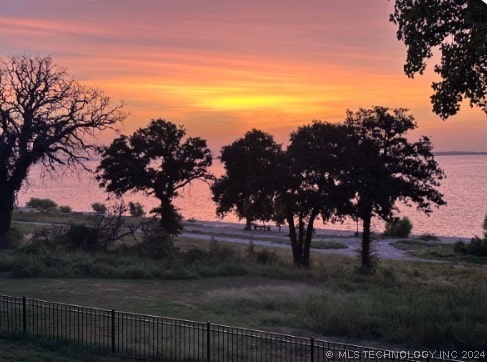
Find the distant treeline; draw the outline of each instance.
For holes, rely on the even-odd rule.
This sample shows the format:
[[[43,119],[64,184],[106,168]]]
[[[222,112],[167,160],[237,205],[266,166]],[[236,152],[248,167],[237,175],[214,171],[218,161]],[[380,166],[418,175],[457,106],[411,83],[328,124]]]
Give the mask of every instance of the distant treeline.
[[[487,152],[479,152],[461,151],[447,151],[443,152],[434,152],[434,155],[437,156],[450,156],[463,155],[467,156],[472,155],[487,155]]]

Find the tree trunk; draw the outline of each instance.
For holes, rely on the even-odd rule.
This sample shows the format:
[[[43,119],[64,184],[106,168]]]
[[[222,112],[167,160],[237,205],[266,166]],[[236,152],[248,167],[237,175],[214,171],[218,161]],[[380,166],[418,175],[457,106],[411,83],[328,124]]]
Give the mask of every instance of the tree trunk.
[[[312,213],[309,220],[308,224],[306,228],[306,233],[304,242],[303,253],[303,259],[304,267],[309,270],[310,264],[310,247],[312,239],[314,228],[314,220],[316,216],[314,213]]]
[[[9,190],[8,191],[2,190],[2,194],[0,197],[0,249],[4,249],[8,247],[7,233],[11,226],[12,216],[14,204],[14,192]]]
[[[310,266],[310,246],[312,238],[313,230],[313,225],[315,216],[311,215],[309,223],[306,227],[302,217],[299,218],[298,224],[298,228],[296,228],[293,217],[291,216],[287,218],[287,220],[289,227],[289,235],[291,243],[292,249],[294,266],[298,268],[304,268],[308,269]]]
[[[252,219],[250,217],[246,217],[246,225],[244,229],[245,230],[251,230]]]
[[[160,226],[164,228],[167,233],[171,235],[177,235],[181,233],[183,229],[181,222],[181,217],[180,215],[172,204],[170,199],[162,199],[160,207],[155,210],[161,217],[159,222]]]
[[[301,245],[299,244],[298,237],[296,233],[296,227],[294,221],[293,215],[288,215],[287,220],[289,227],[289,235],[292,247],[293,261],[295,267],[299,268],[303,266],[301,260]]]
[[[361,257],[361,261],[362,267],[371,269],[373,267],[370,253],[370,242],[371,244],[370,236],[371,216],[369,215],[363,218],[363,229],[362,240]]]

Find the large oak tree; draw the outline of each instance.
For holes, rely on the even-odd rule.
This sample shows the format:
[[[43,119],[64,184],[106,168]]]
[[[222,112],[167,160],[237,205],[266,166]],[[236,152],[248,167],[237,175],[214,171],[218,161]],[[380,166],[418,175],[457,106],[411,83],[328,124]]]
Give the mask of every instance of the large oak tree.
[[[280,179],[281,181],[278,201],[276,205],[284,215],[289,226],[289,235],[291,243],[294,263],[296,267],[308,268],[310,264],[310,250],[316,218],[321,217],[323,223],[332,220],[339,219],[350,211],[350,201],[353,196],[347,177],[348,169],[348,138],[346,128],[342,125],[316,121],[312,124],[300,127],[291,134],[291,142],[285,154],[286,159]]]
[[[97,178],[102,186],[108,191],[120,196],[129,191],[141,191],[149,195],[155,196],[160,202],[160,206],[150,211],[160,216],[160,224],[168,234],[179,234],[183,228],[180,222],[181,217],[172,203],[173,198],[178,196],[178,192],[192,181],[197,179],[204,180],[209,180],[214,177],[206,170],[212,163],[211,153],[204,139],[197,137],[186,137],[186,130],[182,127],[162,119],[155,119],[145,128],[138,129],[130,136],[123,135],[115,139],[109,147],[105,148],[102,154],[103,158],[98,168]]]
[[[350,186],[354,193],[354,210],[350,215],[362,219],[363,225],[361,260],[362,266],[368,268],[373,266],[370,249],[371,241],[370,229],[372,217],[379,217],[386,220],[391,219],[396,208],[396,201],[416,204],[418,210],[428,214],[432,212],[432,207],[444,205],[443,195],[437,190],[440,181],[445,175],[434,158],[432,151],[432,145],[428,137],[421,137],[417,142],[410,142],[406,137],[407,132],[416,128],[416,124],[413,117],[404,109],[391,109],[378,106],[370,109],[360,109],[356,112],[348,111],[345,124],[349,129],[350,141],[348,150],[351,163],[348,167]]]
[[[112,106],[109,98],[101,90],[82,86],[62,68],[54,64],[50,57],[19,56],[1,60],[0,65],[0,236],[0,249],[7,246],[6,234],[11,225],[12,213],[16,195],[28,175],[29,168],[39,162],[50,172],[60,165],[72,166],[81,165],[96,148],[90,141],[98,132],[114,126],[124,118],[121,104]]]
[[[271,135],[256,129],[252,129],[241,138],[229,145],[222,147],[220,158],[225,168],[225,174],[216,180],[212,187],[213,199],[217,204],[217,215],[223,217],[226,213],[234,211],[238,217],[246,219],[246,229],[250,229],[252,221],[259,220],[267,221],[274,218],[274,193],[280,169],[280,161],[283,153],[280,145],[276,143]]]

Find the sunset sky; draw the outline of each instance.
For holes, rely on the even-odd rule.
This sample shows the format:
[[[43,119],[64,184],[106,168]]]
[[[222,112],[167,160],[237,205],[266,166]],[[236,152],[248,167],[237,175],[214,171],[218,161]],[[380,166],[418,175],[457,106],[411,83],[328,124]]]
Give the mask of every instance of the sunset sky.
[[[420,127],[416,135],[430,135],[437,151],[454,150],[487,151],[487,119],[478,109],[470,109],[466,102],[457,116],[444,121],[430,111],[431,81],[435,79],[431,64],[426,74],[409,80],[403,73],[405,47],[396,40],[395,26],[388,21],[394,2],[383,0],[261,0],[257,1],[199,0],[0,0],[0,53],[2,57],[22,54],[51,55],[56,63],[67,68],[74,77],[85,84],[101,88],[116,101],[123,100],[129,116],[123,126],[123,132],[128,133],[146,125],[151,119],[160,117],[186,126],[189,134],[206,138],[214,151],[239,137],[252,127],[272,133],[279,142],[285,143],[291,130],[314,119],[336,122],[343,121],[347,109],[377,105],[410,108]]]

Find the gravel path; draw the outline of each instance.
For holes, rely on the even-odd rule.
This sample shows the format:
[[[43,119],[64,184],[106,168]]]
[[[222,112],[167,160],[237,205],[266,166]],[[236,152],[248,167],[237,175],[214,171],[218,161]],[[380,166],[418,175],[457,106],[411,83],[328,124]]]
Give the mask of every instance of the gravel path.
[[[207,240],[215,239],[221,241],[248,244],[251,239],[254,245],[265,246],[269,246],[283,248],[290,248],[287,228],[283,226],[279,232],[275,226],[270,231],[243,230],[243,224],[219,222],[207,222],[197,221],[185,223],[185,230],[182,235],[196,239]],[[313,240],[320,241],[337,241],[347,246],[347,248],[341,249],[312,249],[316,252],[352,256],[357,256],[361,245],[361,238],[356,236],[354,232],[337,230],[323,229],[317,229]],[[371,247],[374,254],[383,259],[410,260],[426,260],[408,255],[406,251],[395,248],[395,247],[389,244],[400,239],[396,238],[390,238],[384,239],[380,238],[372,241]],[[459,239],[454,237],[439,237],[439,242],[444,243],[453,243]]]

